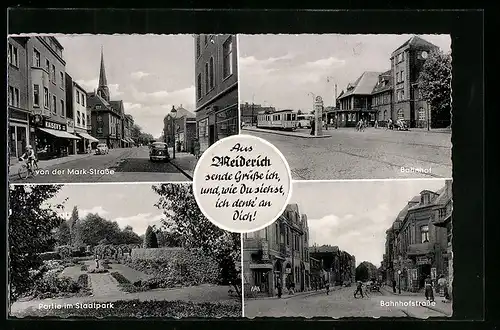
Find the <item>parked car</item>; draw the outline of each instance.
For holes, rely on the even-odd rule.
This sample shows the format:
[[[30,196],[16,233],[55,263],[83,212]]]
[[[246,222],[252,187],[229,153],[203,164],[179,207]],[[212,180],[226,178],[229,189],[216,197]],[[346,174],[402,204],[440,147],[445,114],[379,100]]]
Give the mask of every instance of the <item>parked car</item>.
[[[168,161],[170,158],[167,146],[167,144],[163,142],[155,142],[150,145],[149,154],[149,156],[151,161],[159,160],[164,161]]]
[[[96,146],[96,150],[95,154],[98,155],[102,155],[107,154],[109,153],[109,149],[107,145],[105,144],[99,144]]]

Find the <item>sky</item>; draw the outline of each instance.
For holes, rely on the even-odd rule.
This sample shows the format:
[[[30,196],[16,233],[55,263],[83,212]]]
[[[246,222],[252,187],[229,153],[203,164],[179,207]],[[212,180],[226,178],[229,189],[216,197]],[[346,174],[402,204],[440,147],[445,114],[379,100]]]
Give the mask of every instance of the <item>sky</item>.
[[[239,71],[240,103],[246,102],[275,107],[281,109],[311,110],[314,96],[321,95],[325,106],[331,106],[334,98],[334,85],[336,82],[338,94],[345,89],[348,83],[353,82],[365,71],[383,72],[390,69],[390,54],[413,35],[336,35],[332,34],[314,35],[268,35],[239,35]],[[424,39],[438,46],[445,52],[451,52],[451,39],[449,35],[418,35]]]
[[[445,186],[445,179],[431,180],[402,180],[372,181],[294,182],[290,203],[297,203],[301,214],[307,214],[310,237],[310,244],[327,245],[337,246],[341,249],[355,256],[357,265],[364,261],[372,262],[376,267],[380,267],[385,249],[385,232],[392,224],[398,214],[411,199],[423,190],[436,191]]]
[[[145,133],[149,133],[156,137],[160,137],[163,127],[163,119],[170,111],[172,105],[181,106],[188,110],[194,111],[195,104],[194,71],[194,43],[192,35],[55,35],[64,48],[63,55],[66,62],[66,72],[77,82],[89,92],[97,89],[100,65],[101,47],[103,48],[105,66],[108,84],[112,100],[123,100],[126,113],[133,116],[136,124],[142,127]]]
[[[162,226],[160,221],[163,217],[163,212],[153,205],[159,200],[159,196],[152,189],[150,184],[85,184],[81,185],[64,185],[55,197],[47,202],[49,204],[55,204],[64,203],[63,217],[69,218],[75,205],[78,207],[80,219],[91,213],[96,213],[108,220],[117,222],[122,230],[129,224],[133,229],[133,231],[140,235],[144,234],[149,225],[153,225]],[[68,201],[64,201],[67,197]]]

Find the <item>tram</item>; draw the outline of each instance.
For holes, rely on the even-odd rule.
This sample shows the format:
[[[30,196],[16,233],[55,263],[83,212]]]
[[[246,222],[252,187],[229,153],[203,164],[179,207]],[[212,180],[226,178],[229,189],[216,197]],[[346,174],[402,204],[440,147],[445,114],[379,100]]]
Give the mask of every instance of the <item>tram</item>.
[[[297,127],[297,115],[291,110],[282,110],[278,111],[258,114],[257,119],[257,128],[271,129],[282,130],[295,130]]]

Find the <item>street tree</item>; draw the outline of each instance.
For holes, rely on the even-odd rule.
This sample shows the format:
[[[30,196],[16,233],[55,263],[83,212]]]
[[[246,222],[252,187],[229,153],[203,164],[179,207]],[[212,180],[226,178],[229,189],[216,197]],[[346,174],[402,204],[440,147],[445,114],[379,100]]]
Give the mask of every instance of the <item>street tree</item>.
[[[71,240],[70,245],[74,246],[75,247],[79,247],[83,245],[80,230],[81,232],[79,215],[77,206],[74,206],[71,216],[68,222],[70,230],[71,236]]]
[[[55,240],[53,233],[63,220],[58,213],[64,208],[62,204],[49,205],[48,201],[57,195],[62,187],[58,185],[21,185],[17,186],[11,186],[9,196],[10,215],[8,220],[9,262],[9,277],[10,299],[14,301],[21,296],[29,292],[34,282],[43,275],[42,261],[38,254],[51,250],[54,246]]]
[[[430,52],[423,66],[418,79],[418,87],[422,97],[429,104],[431,111],[431,127],[437,128],[448,127],[451,123],[451,90],[452,68],[452,61],[451,54],[444,53],[440,50],[435,50]]]
[[[144,248],[158,248],[158,243],[156,235],[152,227],[150,226],[148,226],[145,235],[144,244]]]
[[[356,269],[355,277],[357,281],[367,281],[369,278],[369,271],[367,266],[365,263],[361,263]]]
[[[158,230],[156,233],[157,238],[159,247],[182,247],[182,238],[180,234],[176,232],[174,232],[167,230]]]
[[[227,232],[212,224],[201,212],[197,204],[193,194],[192,185],[188,184],[164,184],[153,186],[153,190],[160,196],[159,200],[155,205],[164,212],[165,217],[162,221],[162,224],[165,229],[180,236],[183,243],[183,247],[187,249],[200,249],[206,254],[213,257],[218,263],[221,276],[221,284],[232,285],[239,296],[241,293],[240,286],[241,280],[241,272],[237,270],[241,261],[240,234]]]
[[[81,222],[81,231],[82,241],[87,245],[95,246],[99,244],[102,240],[106,239],[109,243],[114,244],[119,244],[119,235],[121,231],[117,223],[109,221],[102,217],[98,214],[88,214]]]

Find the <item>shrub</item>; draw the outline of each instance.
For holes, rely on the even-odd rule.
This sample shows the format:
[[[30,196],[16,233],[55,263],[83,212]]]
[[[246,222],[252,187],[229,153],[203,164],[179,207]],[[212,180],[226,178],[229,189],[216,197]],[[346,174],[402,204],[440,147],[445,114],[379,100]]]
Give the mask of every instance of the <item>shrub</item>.
[[[113,308],[79,308],[45,309],[27,310],[16,315],[18,317],[34,316],[38,317],[55,316],[63,318],[76,316],[92,318],[109,317],[121,317],[132,318],[136,317],[191,318],[205,318],[242,317],[242,309],[241,302],[232,301],[227,303],[215,302],[204,302],[200,303],[184,301],[147,301],[131,300],[125,301],[121,300],[112,303]],[[104,302],[99,302],[99,304],[107,304]]]
[[[40,253],[39,256],[42,260],[60,260],[61,258],[60,254],[59,253],[54,251],[52,251],[48,252]]]
[[[103,269],[111,269],[112,267],[108,265],[110,264],[107,263],[102,263],[102,265],[101,265]]]
[[[89,289],[90,287],[89,275],[87,274],[81,274],[78,278],[77,282],[83,290],[84,289]]]
[[[121,284],[131,284],[129,280],[122,275],[121,273],[117,272],[112,272],[111,275]]]
[[[95,274],[106,273],[110,272],[106,269],[98,268],[100,269],[92,269],[88,270],[88,273]]]
[[[81,266],[81,271],[88,271],[89,266],[85,264]]]
[[[148,289],[143,287],[142,288],[141,282],[140,280],[138,286],[137,284],[136,286],[137,282],[133,284],[119,272],[112,272],[111,275],[118,281],[119,285],[119,286],[123,291],[131,293],[136,292],[146,291]]]
[[[49,271],[43,275],[42,278],[34,283],[33,290],[32,294],[36,297],[43,299],[43,298],[56,297],[61,295],[65,295],[79,293],[82,288],[82,286],[77,282],[68,277],[59,277],[59,273],[55,271]]]

